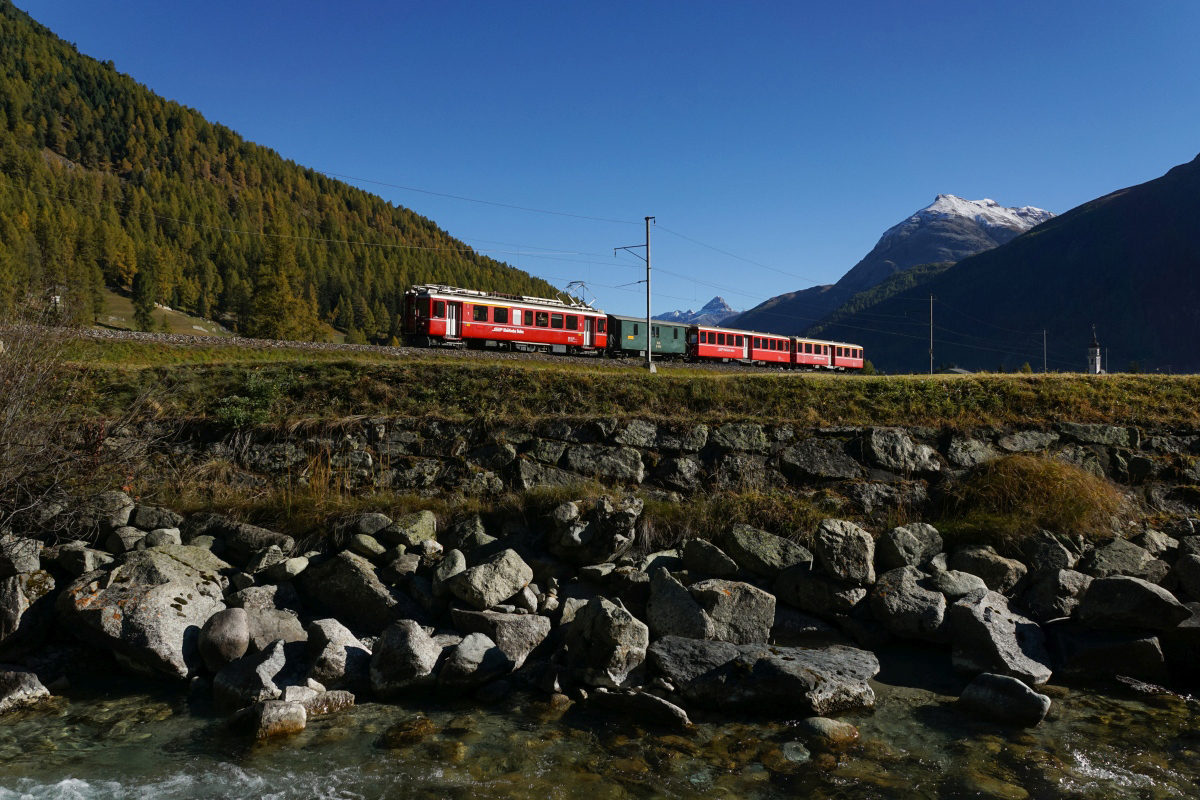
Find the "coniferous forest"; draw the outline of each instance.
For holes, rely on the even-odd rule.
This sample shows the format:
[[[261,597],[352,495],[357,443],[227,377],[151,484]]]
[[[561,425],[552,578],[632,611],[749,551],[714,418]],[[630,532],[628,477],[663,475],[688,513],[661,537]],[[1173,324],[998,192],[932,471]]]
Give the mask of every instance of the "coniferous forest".
[[[523,294],[554,295],[550,284],[474,251],[425,217],[290,161],[175,102],[161,98],[108,63],[86,57],[6,0],[0,0],[0,315],[35,295],[62,295],[77,324],[91,324],[103,307],[101,289],[106,286],[130,292],[146,326],[152,321],[146,310],[157,302],[197,316],[220,319],[246,336],[298,339],[320,338],[330,325],[347,333],[348,340],[387,342],[398,333],[402,292],[412,283],[435,282]]]

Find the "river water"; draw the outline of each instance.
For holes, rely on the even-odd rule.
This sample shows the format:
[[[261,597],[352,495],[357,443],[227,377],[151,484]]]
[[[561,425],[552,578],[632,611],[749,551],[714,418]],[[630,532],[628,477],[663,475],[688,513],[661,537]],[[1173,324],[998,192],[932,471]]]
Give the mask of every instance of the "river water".
[[[1022,730],[967,717],[952,704],[963,682],[926,656],[901,653],[883,657],[874,712],[844,716],[861,729],[860,741],[835,754],[804,743],[786,720],[740,722],[702,717],[687,734],[639,727],[636,722],[595,715],[579,707],[552,707],[543,696],[520,694],[485,709],[466,700],[365,704],[338,715],[311,719],[302,735],[258,744],[233,733],[207,702],[187,700],[174,686],[125,684],[107,692],[81,688],[38,708],[0,716],[0,798],[539,798],[950,798],[1163,798],[1200,796],[1200,704],[1185,698],[1051,685],[1054,706],[1040,727]]]

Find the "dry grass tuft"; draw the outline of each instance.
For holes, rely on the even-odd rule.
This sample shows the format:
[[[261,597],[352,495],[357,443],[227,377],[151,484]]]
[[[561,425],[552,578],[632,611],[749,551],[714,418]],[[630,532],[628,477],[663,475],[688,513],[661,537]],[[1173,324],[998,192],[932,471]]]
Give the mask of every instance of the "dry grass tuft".
[[[965,481],[951,491],[944,527],[955,539],[1008,548],[1041,528],[1067,535],[1079,535],[1093,539],[1111,538],[1112,518],[1126,513],[1124,498],[1115,485],[1076,466],[1051,459],[1022,455],[1011,455],[981,465],[974,470]]]

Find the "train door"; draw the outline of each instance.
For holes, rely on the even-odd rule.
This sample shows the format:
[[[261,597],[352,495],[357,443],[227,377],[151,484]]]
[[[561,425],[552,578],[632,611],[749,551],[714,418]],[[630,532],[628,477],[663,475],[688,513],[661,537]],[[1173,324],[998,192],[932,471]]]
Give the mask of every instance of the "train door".
[[[743,342],[743,352],[742,359],[750,359],[750,348],[752,341],[752,337],[748,336],[740,337]]]
[[[446,336],[458,338],[461,334],[461,326],[462,306],[462,302],[447,302]]]
[[[595,321],[593,317],[583,316],[584,332],[584,346],[590,347],[594,346],[594,327]]]

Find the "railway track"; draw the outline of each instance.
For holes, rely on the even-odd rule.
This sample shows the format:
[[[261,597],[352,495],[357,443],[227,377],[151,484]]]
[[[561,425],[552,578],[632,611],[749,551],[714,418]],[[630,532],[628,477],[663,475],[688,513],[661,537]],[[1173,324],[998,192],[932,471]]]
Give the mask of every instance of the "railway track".
[[[595,356],[574,356],[446,348],[393,347],[389,346],[256,339],[244,337],[224,337],[128,331],[108,328],[91,328],[78,330],[79,337],[96,341],[134,341],[181,347],[230,347],[258,350],[290,350],[321,351],[389,355],[407,359],[459,359],[485,361],[540,361],[546,363],[614,366],[634,369],[644,366],[644,359],[611,359]],[[785,370],[733,364],[693,363],[679,361],[655,361],[657,368],[668,370],[693,370],[763,374]]]

